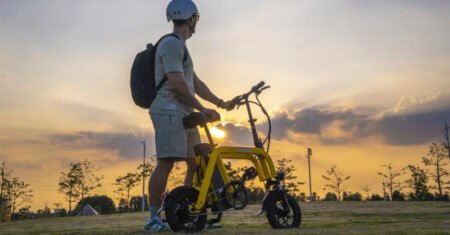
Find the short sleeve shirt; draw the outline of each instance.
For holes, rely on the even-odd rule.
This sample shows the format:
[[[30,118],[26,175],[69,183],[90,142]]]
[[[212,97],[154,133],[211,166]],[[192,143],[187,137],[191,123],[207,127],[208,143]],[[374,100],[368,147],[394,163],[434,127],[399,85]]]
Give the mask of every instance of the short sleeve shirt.
[[[155,82],[156,86],[162,81],[166,73],[176,72],[183,73],[186,84],[193,95],[195,95],[194,84],[194,76],[193,63],[188,51],[184,49],[186,46],[184,41],[172,36],[168,36],[161,40],[156,51],[155,62]],[[175,96],[175,94],[170,86],[169,82],[166,81],[157,94],[148,112],[156,114],[165,114],[163,113],[178,114],[184,116],[193,112],[193,108],[179,101]],[[187,60],[183,63],[184,53],[188,53]]]

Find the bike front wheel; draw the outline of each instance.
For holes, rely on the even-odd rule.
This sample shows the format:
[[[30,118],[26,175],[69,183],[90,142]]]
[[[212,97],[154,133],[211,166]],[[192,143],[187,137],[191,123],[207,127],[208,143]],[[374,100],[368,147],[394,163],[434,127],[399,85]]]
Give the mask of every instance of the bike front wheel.
[[[301,210],[299,205],[296,199],[292,196],[288,194],[282,193],[278,193],[268,199],[267,203],[268,205],[266,212],[266,216],[268,220],[272,227],[276,229],[297,228],[301,225]]]

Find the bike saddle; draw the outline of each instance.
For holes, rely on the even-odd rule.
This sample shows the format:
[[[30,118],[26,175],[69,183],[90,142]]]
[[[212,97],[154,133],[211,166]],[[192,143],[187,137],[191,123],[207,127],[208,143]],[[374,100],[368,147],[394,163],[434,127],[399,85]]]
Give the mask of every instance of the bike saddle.
[[[203,126],[204,125],[208,122],[207,118],[205,114],[200,112],[193,112],[187,116],[183,118],[183,124],[185,128],[193,128],[199,125]]]

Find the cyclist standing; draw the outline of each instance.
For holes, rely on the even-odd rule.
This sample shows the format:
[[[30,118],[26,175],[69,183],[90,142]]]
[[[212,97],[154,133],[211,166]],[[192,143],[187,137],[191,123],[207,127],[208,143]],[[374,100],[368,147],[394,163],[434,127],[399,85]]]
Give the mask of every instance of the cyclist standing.
[[[149,111],[155,132],[155,139],[157,164],[150,178],[149,187],[150,220],[149,218],[144,226],[145,230],[154,232],[168,230],[168,226],[162,222],[157,212],[161,205],[161,194],[165,191],[168,177],[176,161],[186,161],[187,169],[184,185],[191,185],[197,166],[194,156],[193,147],[200,142],[200,136],[197,128],[185,129],[181,120],[196,109],[213,119],[220,119],[219,114],[213,109],[206,108],[196,99],[195,94],[218,107],[226,109],[230,106],[231,101],[225,102],[214,95],[195,73],[192,59],[186,47],[185,41],[194,34],[200,17],[197,7],[191,0],[172,0],[168,5],[166,10],[167,20],[174,22],[173,30],[174,36],[167,36],[162,39],[156,51],[155,62],[155,85],[161,83],[166,76],[167,80],[158,91]]]

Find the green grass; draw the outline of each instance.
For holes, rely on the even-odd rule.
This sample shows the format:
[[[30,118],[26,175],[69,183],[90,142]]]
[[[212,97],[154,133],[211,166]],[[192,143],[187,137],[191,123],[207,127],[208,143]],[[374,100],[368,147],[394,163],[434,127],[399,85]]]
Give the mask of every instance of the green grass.
[[[446,202],[319,202],[315,203],[301,203],[303,219],[300,229],[280,230],[273,230],[268,223],[264,215],[259,216],[255,215],[259,209],[259,205],[252,205],[241,211],[233,211],[224,215],[223,223],[224,228],[220,229],[204,230],[201,234],[269,234],[273,235],[286,234],[390,234],[394,235],[409,234],[450,234],[450,203]],[[124,214],[104,215],[92,217],[50,218],[4,223],[0,223],[0,234],[150,234],[143,231],[143,225],[148,213],[126,213]]]

